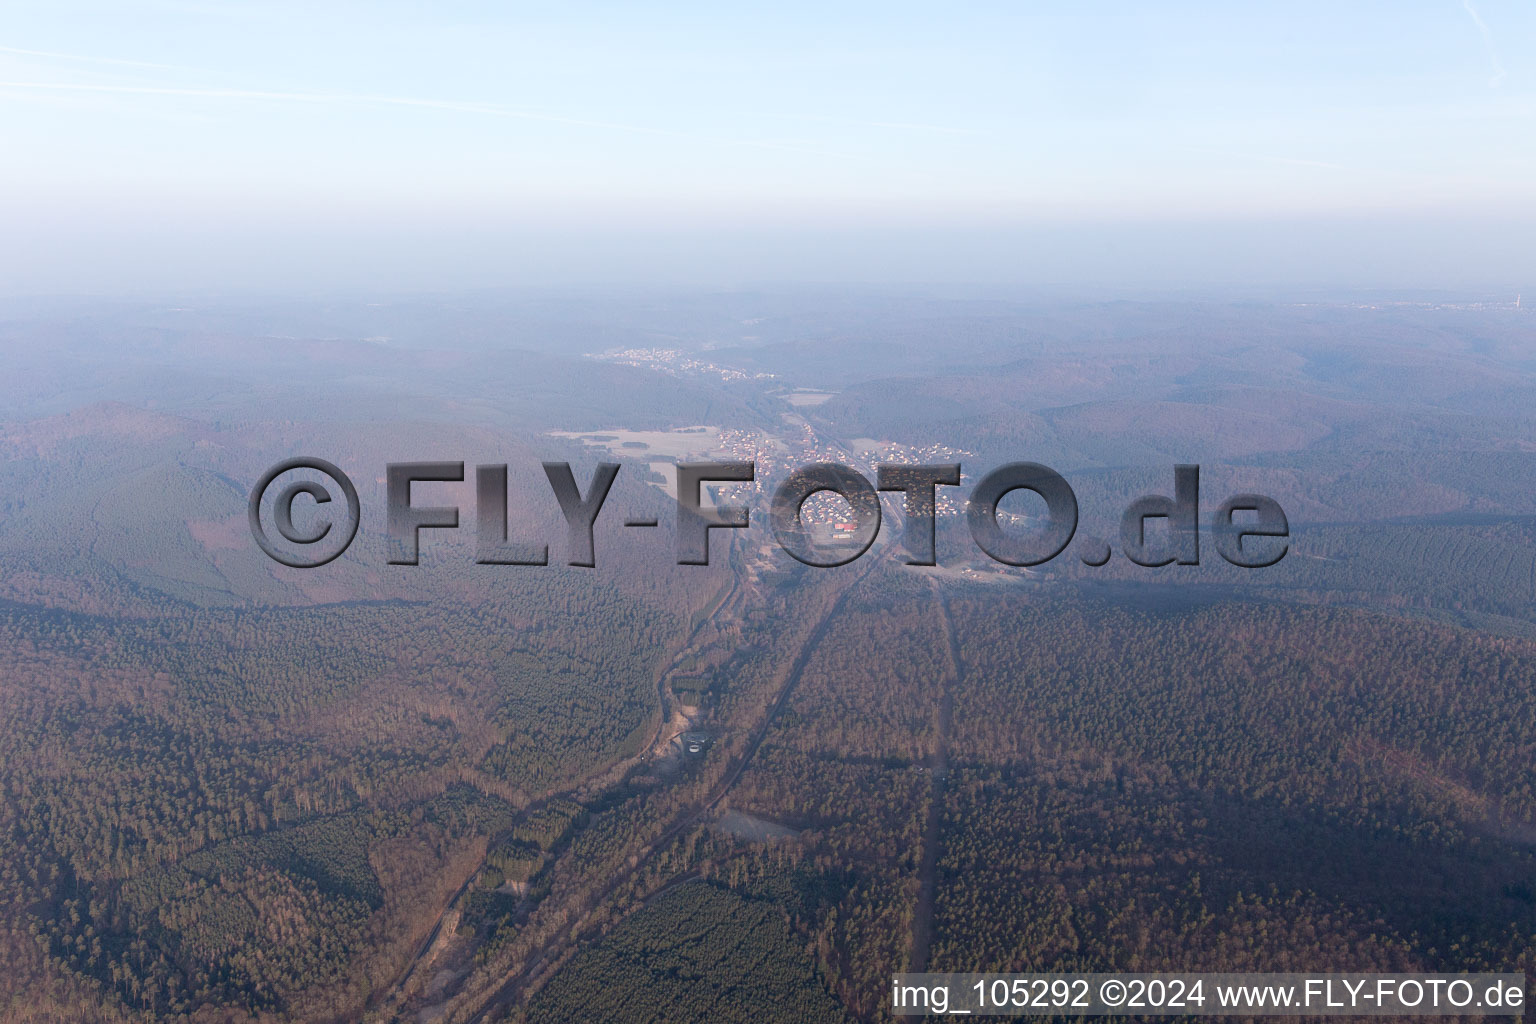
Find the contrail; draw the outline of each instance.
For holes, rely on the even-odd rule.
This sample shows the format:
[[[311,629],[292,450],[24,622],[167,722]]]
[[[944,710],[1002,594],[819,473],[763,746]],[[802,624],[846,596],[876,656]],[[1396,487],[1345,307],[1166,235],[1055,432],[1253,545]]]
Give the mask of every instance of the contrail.
[[[1178,147],[1181,151],[1233,159],[1238,159],[1335,170],[1350,170],[1351,168],[1335,163],[1318,160],[1265,154],[1245,153],[1199,147]]]
[[[344,93],[304,93],[256,90],[117,85],[113,84],[0,81],[0,89],[14,89],[146,95],[184,96],[198,98],[239,99],[338,105],[386,105],[436,109],[614,130],[634,133],[685,138],[692,136],[663,129],[529,112],[489,104]]]
[[[0,46],[0,52],[18,55],[110,65],[166,70],[197,71],[202,69],[148,62],[45,51],[6,46]]]
[[[379,105],[441,110],[600,129],[726,145],[805,153],[832,158],[842,158],[846,155],[769,140],[709,139],[693,134],[660,128],[540,113],[485,103],[348,93],[320,93],[220,88],[158,86],[99,83],[71,83],[24,81],[0,81],[0,89],[183,97],[301,103],[307,104],[357,106]]]
[[[974,129],[915,122],[873,120],[806,114],[767,113],[760,115],[782,120],[791,120],[917,131],[959,135],[979,135],[983,133]]]
[[[849,154],[842,153],[800,145],[793,141],[783,142],[772,140],[762,140],[744,139],[733,141],[731,145],[769,150],[799,153],[823,157],[844,158]]]
[[[489,105],[375,96],[310,94],[240,90],[160,88],[156,87],[118,87],[11,82],[0,83],[0,87],[89,91],[136,92],[155,94],[315,102],[375,103],[416,106],[535,119],[636,132],[682,137],[680,133],[642,127],[534,114]],[[962,135],[982,134],[973,129],[913,122],[854,119],[820,115],[766,114],[774,118]],[[0,53],[118,66],[165,70],[202,72],[206,69],[133,60],[38,50],[0,45]],[[738,145],[783,148],[743,139]]]
[[[1462,0],[1462,5],[1476,25],[1483,39],[1488,56],[1495,72],[1489,81],[1490,87],[1497,86],[1501,80],[1505,78],[1507,73],[1496,51],[1490,30],[1470,0]]]

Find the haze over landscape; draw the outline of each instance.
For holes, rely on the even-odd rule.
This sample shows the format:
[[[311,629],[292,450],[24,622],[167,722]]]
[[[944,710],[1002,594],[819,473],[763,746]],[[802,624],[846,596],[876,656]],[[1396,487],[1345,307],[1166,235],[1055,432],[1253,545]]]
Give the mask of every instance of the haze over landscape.
[[[1529,972],[1536,961],[1536,99],[1536,10],[1516,2],[1328,5],[785,5],[755,13],[692,5],[63,3],[8,9],[0,43],[0,1001],[0,1022],[859,1024],[893,1019],[892,976],[902,972]],[[796,469],[830,461],[877,481],[881,467],[958,466],[960,485],[938,487],[934,566],[908,564],[901,496],[882,496],[880,532],[859,558],[849,502],[819,493],[800,518],[842,565],[815,569],[789,556],[769,522],[771,496]],[[1059,557],[1025,567],[988,557],[969,504],[986,473],[1018,461],[1045,464],[1071,484],[1079,525]],[[748,528],[711,531],[709,565],[679,564],[678,472],[688,462],[752,463],[754,478],[704,487],[705,502],[749,509]],[[1240,494],[1272,498],[1288,520],[1275,565],[1245,570],[1218,551],[1218,508]],[[386,513],[392,463],[464,463],[407,489],[414,507],[456,506],[458,527],[420,531],[418,565],[398,564]],[[583,568],[544,463],[567,463],[584,495],[605,463],[618,466]],[[1198,466],[1198,563],[1174,562],[1176,522],[1121,519],[1138,498],[1176,495],[1176,467]],[[293,569],[264,553],[290,487],[292,526],[339,547],[324,566]],[[1007,538],[1044,532],[1045,503],[1015,490],[992,517]],[[356,486],[360,525],[349,546],[343,493],[312,468],[262,476],[299,456],[326,460]],[[543,566],[485,559],[489,539],[549,549]],[[1161,566],[1131,559],[1138,530]]]
[[[761,13],[708,6],[220,3],[65,3],[16,5],[0,42],[0,119],[11,156],[0,164],[0,205],[9,239],[0,266],[3,292],[364,288],[430,290],[522,284],[807,282],[1044,284],[1111,288],[1240,286],[1517,288],[1534,278],[1530,247],[1518,244],[1535,224],[1536,13],[1520,2],[1242,5],[1088,3],[1057,10],[1025,5],[781,5]]]

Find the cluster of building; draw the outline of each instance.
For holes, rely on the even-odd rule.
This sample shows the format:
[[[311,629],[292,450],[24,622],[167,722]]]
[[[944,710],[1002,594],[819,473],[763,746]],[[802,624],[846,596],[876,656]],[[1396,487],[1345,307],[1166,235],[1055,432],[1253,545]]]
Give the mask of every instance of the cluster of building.
[[[972,453],[942,444],[915,446],[883,442],[850,450],[823,440],[808,423],[791,424],[783,435],[770,435],[758,430],[721,429],[718,433],[718,457],[732,461],[753,462],[756,472],[751,492],[763,502],[778,484],[796,470],[815,463],[832,462],[851,466],[873,481],[879,464],[957,464]],[[851,539],[857,526],[849,519],[847,501],[827,492],[809,498],[801,508],[801,522],[825,529],[830,539]],[[936,490],[936,513],[941,516],[960,514],[964,506],[954,492],[958,489],[941,487]]]
[[[1527,312],[1522,303],[1522,296],[1517,293],[1513,300],[1497,300],[1454,302],[1411,300],[1387,300],[1370,303],[1348,303],[1346,307],[1361,310],[1377,310],[1407,308],[1423,310],[1504,311]],[[1338,304],[1323,302],[1304,302],[1292,304],[1299,307],[1330,307]]]
[[[857,455],[857,468],[873,473],[873,466],[878,464],[931,465],[961,464],[975,453],[943,444],[933,444],[918,446],[881,442],[875,447],[862,447]],[[938,516],[958,515],[963,511],[963,504],[956,494],[958,489],[953,487],[938,487],[935,491],[935,511]]]
[[[679,376],[702,376],[711,377],[727,382],[774,379],[775,375],[768,373],[750,373],[734,368],[722,366],[692,357],[681,350],[658,348],[634,348],[615,352],[592,355],[591,358],[664,372]]]

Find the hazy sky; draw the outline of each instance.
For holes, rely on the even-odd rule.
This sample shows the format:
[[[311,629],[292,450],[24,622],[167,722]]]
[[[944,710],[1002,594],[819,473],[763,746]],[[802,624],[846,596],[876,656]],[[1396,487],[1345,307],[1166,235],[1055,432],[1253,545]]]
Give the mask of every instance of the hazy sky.
[[[7,3],[0,27],[0,263],[6,290],[309,283],[447,286],[550,280],[696,279],[1113,279],[1143,267],[1146,281],[1229,282],[1250,276],[1354,284],[1536,284],[1531,228],[1536,220],[1536,8],[1529,0],[1365,3],[775,4],[730,12],[724,4],[326,3],[48,3]]]

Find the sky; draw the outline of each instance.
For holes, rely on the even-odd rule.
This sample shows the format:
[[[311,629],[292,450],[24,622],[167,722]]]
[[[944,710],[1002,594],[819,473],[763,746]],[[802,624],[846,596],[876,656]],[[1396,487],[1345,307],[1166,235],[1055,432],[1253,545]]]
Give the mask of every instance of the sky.
[[[539,283],[929,280],[1197,285],[1266,282],[1352,286],[1536,288],[1536,69],[1536,5],[1527,0],[1242,3],[770,4],[127,2],[6,2],[0,24],[0,238],[0,291],[93,292],[162,288],[475,287]]]

